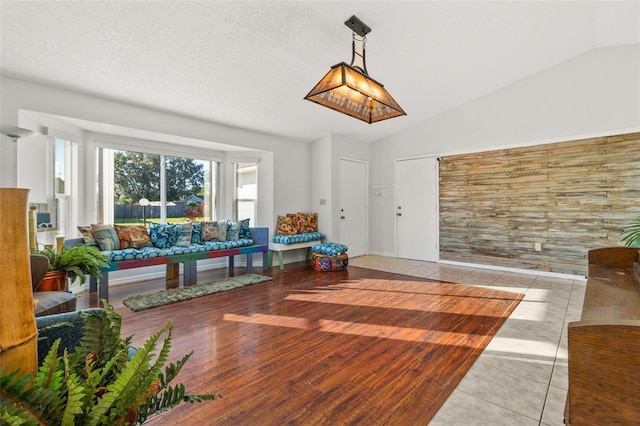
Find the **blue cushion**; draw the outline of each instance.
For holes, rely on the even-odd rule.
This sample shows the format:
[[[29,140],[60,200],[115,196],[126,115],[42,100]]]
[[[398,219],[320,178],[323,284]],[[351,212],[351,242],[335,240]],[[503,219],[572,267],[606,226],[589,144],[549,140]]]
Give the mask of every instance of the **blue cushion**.
[[[135,249],[131,248],[119,250],[107,251],[100,252],[108,256],[108,262],[115,262],[127,260],[132,260],[193,253],[213,251],[249,246],[253,245],[253,239],[237,239],[239,240],[222,242],[214,241],[208,241],[201,244],[193,244],[187,247],[173,246],[161,249],[156,247],[144,247],[140,249]]]
[[[317,244],[312,247],[312,251],[316,253],[320,253],[325,254],[331,256],[337,256],[343,253],[346,253],[348,249],[347,246],[340,244],[329,242],[330,243]]]
[[[325,237],[321,232],[309,232],[311,233],[306,233],[290,235],[274,235],[272,242],[280,244],[291,244],[308,242],[312,241],[321,240]]]

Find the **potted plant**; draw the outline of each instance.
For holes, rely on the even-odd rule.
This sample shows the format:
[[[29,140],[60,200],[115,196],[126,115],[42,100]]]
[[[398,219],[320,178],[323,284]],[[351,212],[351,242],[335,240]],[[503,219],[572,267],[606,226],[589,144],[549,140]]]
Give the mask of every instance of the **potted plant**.
[[[148,338],[143,346],[135,349],[130,347],[131,337],[121,338],[121,318],[104,299],[104,309],[79,312],[84,319],[79,345],[70,352],[61,348],[61,339],[56,339],[36,372],[21,375],[19,371],[3,371],[0,365],[0,417],[3,425],[128,425],[141,424],[151,416],[164,412],[183,402],[199,402],[216,399],[217,394],[196,395],[187,393],[182,383],[175,386],[168,385],[174,379],[193,352],[188,353],[177,362],[167,364],[171,342],[172,323],[168,323],[159,331]],[[49,326],[49,330],[72,325],[69,321]]]
[[[47,249],[37,252],[49,258],[49,271],[40,286],[41,290],[53,290],[62,291],[66,289],[66,278],[68,277],[72,283],[79,279],[81,285],[85,283],[87,274],[96,279],[101,277],[100,267],[107,267],[108,258],[100,252],[97,247],[80,244],[75,246],[67,248],[63,248],[60,252],[52,249]]]

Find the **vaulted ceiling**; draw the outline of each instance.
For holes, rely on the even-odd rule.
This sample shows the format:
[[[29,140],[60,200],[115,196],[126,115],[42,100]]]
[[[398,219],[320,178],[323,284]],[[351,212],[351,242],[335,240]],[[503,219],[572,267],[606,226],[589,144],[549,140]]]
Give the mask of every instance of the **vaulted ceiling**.
[[[596,1],[125,1],[10,1],[0,1],[1,51],[0,71],[3,75],[131,104],[307,142],[333,131],[366,142],[377,140],[595,48],[640,42],[640,2]],[[370,76],[381,82],[409,115],[370,125],[302,99],[334,63],[351,61],[351,32],[343,22],[355,14],[373,29],[367,37],[367,66]]]

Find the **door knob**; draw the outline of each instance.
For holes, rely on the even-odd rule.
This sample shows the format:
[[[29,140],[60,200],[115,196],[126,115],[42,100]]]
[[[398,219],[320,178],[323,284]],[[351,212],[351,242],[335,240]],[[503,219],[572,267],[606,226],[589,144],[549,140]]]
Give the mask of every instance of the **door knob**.
[[[402,216],[402,213],[397,213],[397,216]]]
[[[345,219],[345,216],[341,216],[341,219]]]

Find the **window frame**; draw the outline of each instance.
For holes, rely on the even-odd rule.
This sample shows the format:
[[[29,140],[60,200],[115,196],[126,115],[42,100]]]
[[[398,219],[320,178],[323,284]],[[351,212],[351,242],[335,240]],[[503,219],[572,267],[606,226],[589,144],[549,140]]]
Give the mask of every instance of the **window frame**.
[[[258,215],[258,206],[259,198],[258,194],[259,172],[259,161],[254,159],[243,160],[239,159],[232,162],[234,191],[233,192],[232,215],[234,221],[245,219],[247,217],[239,217],[240,208],[239,207],[239,203],[246,202],[253,202],[253,214],[250,218],[252,223],[257,223]],[[255,198],[240,198],[238,195],[239,189],[239,167],[247,168],[255,168]]]
[[[52,159],[53,169],[51,174],[53,182],[52,181],[53,204],[51,208],[52,215],[51,222],[58,235],[69,235],[77,224],[78,212],[78,178],[79,174],[78,167],[78,143],[63,137],[51,136],[53,148]],[[64,143],[63,151],[64,163],[63,179],[64,183],[64,192],[58,192],[59,187],[57,183],[58,175],[58,164],[59,158],[58,143]]]
[[[166,224],[166,181],[165,177],[166,163],[166,157],[181,157],[209,163],[211,172],[208,181],[205,175],[204,189],[208,184],[211,191],[210,200],[205,200],[205,205],[214,206],[211,217],[218,217],[221,211],[221,207],[218,196],[221,185],[219,169],[222,162],[222,157],[190,147],[185,147],[184,151],[169,149],[159,149],[144,143],[133,145],[125,145],[118,143],[109,143],[97,142],[95,146],[97,152],[98,188],[98,215],[102,223],[114,223],[114,211],[113,207],[114,193],[114,155],[115,151],[136,152],[160,156],[161,169],[160,174],[161,222]]]

